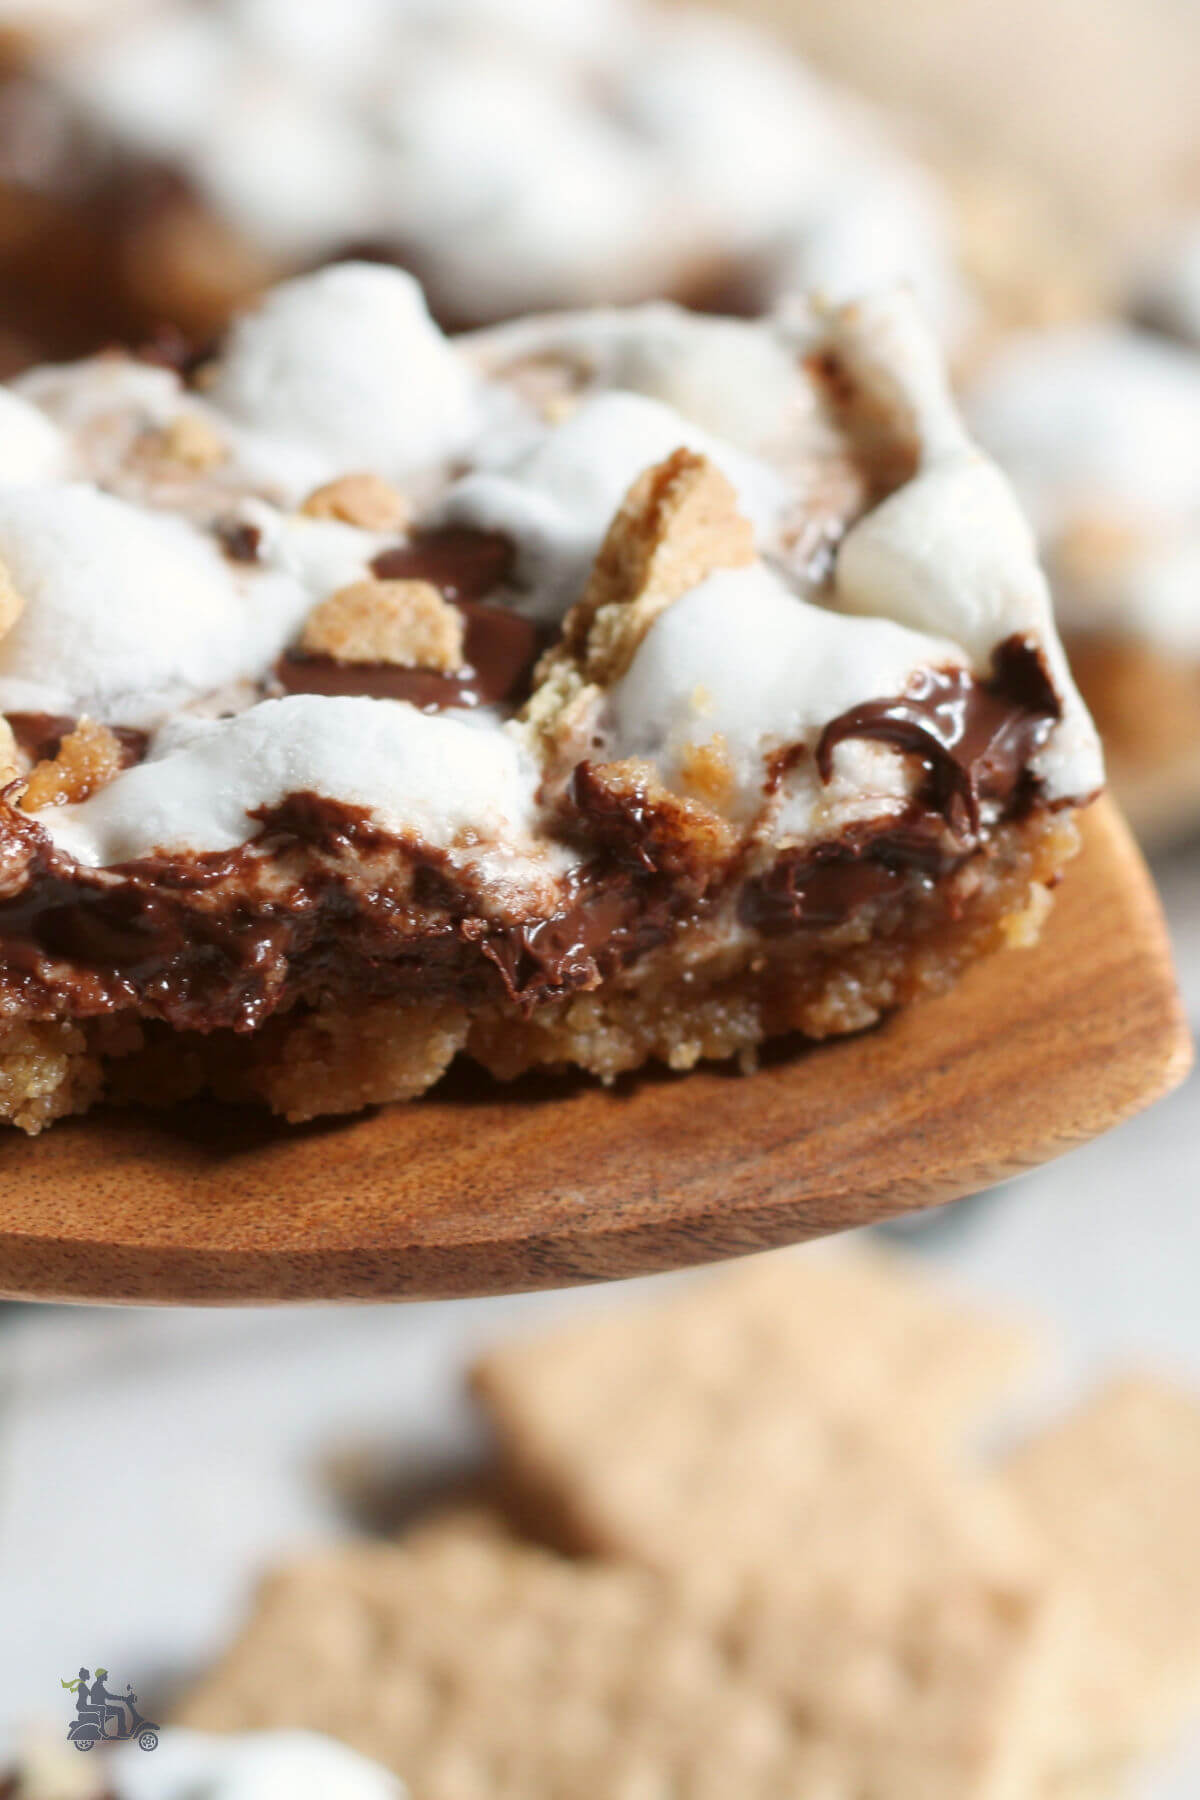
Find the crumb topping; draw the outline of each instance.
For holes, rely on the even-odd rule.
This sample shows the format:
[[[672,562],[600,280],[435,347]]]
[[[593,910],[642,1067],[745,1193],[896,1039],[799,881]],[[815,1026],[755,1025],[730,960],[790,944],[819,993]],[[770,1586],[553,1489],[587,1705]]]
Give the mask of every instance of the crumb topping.
[[[126,764],[125,746],[107,726],[85,718],[63,738],[55,757],[36,762],[22,793],[19,804],[27,812],[36,812],[44,808],[82,803],[109,783]]]
[[[464,622],[462,613],[447,602],[437,588],[427,581],[370,579],[342,588],[316,607],[306,620],[300,643],[305,653],[330,656],[347,663],[378,663],[451,672],[464,666]]]
[[[344,475],[313,490],[302,504],[301,513],[313,518],[335,520],[367,530],[385,532],[402,530],[411,523],[412,512],[406,497],[390,483],[369,472]]]

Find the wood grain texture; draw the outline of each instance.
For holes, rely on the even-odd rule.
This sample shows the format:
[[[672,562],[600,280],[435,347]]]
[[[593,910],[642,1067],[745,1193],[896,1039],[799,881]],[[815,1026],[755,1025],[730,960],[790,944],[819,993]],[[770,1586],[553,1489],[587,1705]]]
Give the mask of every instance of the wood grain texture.
[[[58,1125],[39,1140],[8,1133],[0,1144],[0,1293],[15,1297],[150,1303],[400,1299],[487,1293],[615,1278],[712,1260],[817,1236],[957,1197],[1054,1157],[1136,1112],[1182,1080],[1192,1055],[1157,898],[1126,828],[1107,800],[1087,817],[1084,852],[1066,877],[1041,947],[980,963],[949,996],[907,1010],[873,1033],[812,1048],[777,1050],[751,1078],[720,1069],[628,1079],[609,1091],[585,1080],[525,1080],[505,1089],[463,1072],[426,1099],[349,1121],[289,1129],[253,1112],[198,1105],[167,1114],[104,1111]]]

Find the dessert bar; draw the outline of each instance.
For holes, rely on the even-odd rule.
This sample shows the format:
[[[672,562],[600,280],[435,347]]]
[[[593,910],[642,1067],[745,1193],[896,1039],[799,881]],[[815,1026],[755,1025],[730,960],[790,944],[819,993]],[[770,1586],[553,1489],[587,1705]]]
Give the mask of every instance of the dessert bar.
[[[206,1089],[302,1119],[423,1092],[462,1050],[497,1075],[574,1065],[607,1079],[654,1058],[682,1071],[703,1058],[753,1058],[764,1038],[853,1032],[952,980],[974,956],[1034,939],[1077,835],[1073,814],[1103,783],[1099,744],[1064,662],[1031,535],[1004,480],[964,434],[933,341],[905,293],[837,308],[793,301],[758,324],[691,314],[668,304],[541,317],[448,342],[432,322],[413,278],[375,264],[343,264],[279,286],[208,357],[168,365],[119,353],[29,373],[0,395],[0,704],[8,722],[0,822],[0,1113],[30,1131],[102,1097],[166,1101]]]

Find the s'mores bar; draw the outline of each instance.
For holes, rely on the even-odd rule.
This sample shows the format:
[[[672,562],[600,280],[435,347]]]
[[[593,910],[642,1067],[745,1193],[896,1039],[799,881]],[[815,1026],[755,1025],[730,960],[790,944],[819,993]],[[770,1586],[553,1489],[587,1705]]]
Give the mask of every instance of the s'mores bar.
[[[536,318],[451,342],[441,336],[410,276],[372,264],[344,264],[277,287],[204,362],[168,366],[120,354],[30,373],[0,396],[0,708],[6,717],[0,820],[0,1114],[30,1132],[101,1097],[164,1101],[206,1089],[300,1119],[421,1093],[464,1051],[497,1076],[574,1065],[606,1080],[655,1058],[683,1071],[704,1058],[752,1057],[765,1038],[850,1033],[953,979],[975,956],[1032,941],[1077,838],[1072,815],[1103,783],[1099,744],[1061,652],[1031,536],[1003,479],[964,434],[931,339],[904,293],[839,308],[797,303],[756,324],[691,314],[667,304]]]
[[[1040,538],[1071,663],[1105,741],[1114,787],[1142,833],[1154,839],[1195,824],[1200,809],[1200,274],[1191,269],[1194,338],[1187,338],[1188,262],[1184,257],[1138,295],[1142,323],[1114,321],[1015,338],[986,364],[966,397],[969,422],[1010,475]]]
[[[836,300],[906,277],[951,331],[966,311],[938,186],[871,113],[739,21],[681,7],[608,0],[240,0],[0,0],[0,257],[10,358],[22,355],[22,339],[71,355],[170,321],[203,338],[221,328],[233,307],[280,277],[354,253],[393,261],[416,272],[442,322],[477,325],[537,308],[667,296],[755,310],[788,282],[823,288]]]

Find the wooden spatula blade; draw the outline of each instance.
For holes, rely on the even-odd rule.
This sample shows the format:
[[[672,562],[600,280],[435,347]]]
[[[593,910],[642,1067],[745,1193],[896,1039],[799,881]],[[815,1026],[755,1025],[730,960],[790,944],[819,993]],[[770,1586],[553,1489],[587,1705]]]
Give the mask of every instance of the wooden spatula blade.
[[[1191,1050],[1158,901],[1136,846],[1107,800],[1086,816],[1084,853],[1068,872],[1040,947],[983,961],[947,996],[904,1011],[875,1033],[775,1055],[749,1078],[718,1069],[640,1078],[610,1091],[582,1081],[449,1085],[423,1101],[352,1121],[292,1130],[250,1113],[197,1105],[172,1114],[103,1112],[59,1125],[36,1141],[9,1134],[0,1146],[0,1293],[23,1298],[170,1303],[383,1300],[489,1293],[632,1276],[803,1240],[957,1197],[1041,1163],[1114,1126],[1173,1088],[1190,1068]]]

